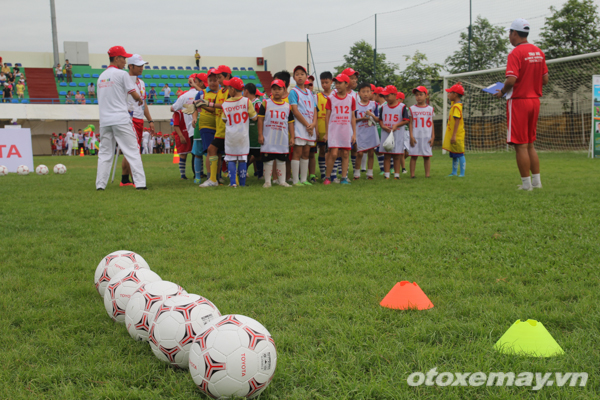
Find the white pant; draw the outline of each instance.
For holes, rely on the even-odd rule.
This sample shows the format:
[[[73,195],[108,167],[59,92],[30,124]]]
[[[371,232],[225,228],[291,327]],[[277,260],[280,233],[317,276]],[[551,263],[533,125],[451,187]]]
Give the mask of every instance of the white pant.
[[[142,141],[142,154],[149,154],[148,147],[149,149],[149,142],[147,141]]]
[[[98,164],[96,184],[96,188],[105,188],[108,182],[111,168],[115,151],[115,142],[118,144],[121,151],[129,163],[131,168],[134,182],[137,187],[146,187],[146,180],[136,135],[132,123],[127,123],[129,124],[100,127],[100,148],[98,154]]]
[[[69,141],[69,143],[67,145],[67,152],[68,156],[71,156],[72,155],[73,145],[71,141]]]

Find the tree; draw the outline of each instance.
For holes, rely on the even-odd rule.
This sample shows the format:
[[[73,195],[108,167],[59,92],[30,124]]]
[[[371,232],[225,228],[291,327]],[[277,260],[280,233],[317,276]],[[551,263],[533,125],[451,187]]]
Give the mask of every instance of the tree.
[[[545,24],[540,33],[541,40],[535,43],[544,51],[547,59],[552,59],[600,51],[600,19],[597,12],[597,7],[592,0],[585,0],[581,1],[573,0],[568,0],[560,10],[552,6],[549,8],[553,15],[547,18]]]
[[[442,65],[435,63],[427,64],[427,57],[422,53],[417,50],[413,56],[405,56],[405,61],[409,63],[406,67],[400,74],[400,82],[396,85],[399,91],[404,92],[406,96],[411,93],[414,88],[421,85],[426,86],[430,92],[430,102],[438,109],[441,105],[441,99],[431,91],[433,84],[438,84],[441,79],[440,73],[442,69]]]
[[[366,82],[371,83],[377,86],[394,85],[398,84],[398,77],[395,72],[398,68],[397,64],[390,63],[386,61],[386,55],[382,53],[378,53],[376,57],[376,63],[375,74],[373,69],[374,51],[372,46],[365,41],[362,40],[355,43],[350,49],[349,54],[344,56],[345,61],[343,65],[335,67],[335,71],[334,76],[340,73],[347,68],[352,68],[359,72],[359,82]]]
[[[469,40],[468,30],[460,34],[460,38],[459,43],[460,49],[446,59],[447,68],[450,72],[455,73],[484,70],[501,66],[505,64],[508,51],[509,40],[504,28],[499,26],[494,26],[485,18],[478,15],[472,27],[471,52],[471,66],[469,70],[469,58],[468,54]]]

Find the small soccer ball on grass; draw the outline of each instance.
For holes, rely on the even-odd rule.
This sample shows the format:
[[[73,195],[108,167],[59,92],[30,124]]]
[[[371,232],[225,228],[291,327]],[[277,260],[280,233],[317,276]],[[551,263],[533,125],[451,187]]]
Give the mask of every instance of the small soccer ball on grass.
[[[35,170],[38,175],[47,175],[49,171],[47,166],[43,165],[38,165]]]
[[[2,165],[0,165],[0,176],[6,176],[8,173],[8,168],[6,166]]]
[[[53,170],[55,174],[65,174],[67,170],[66,168],[67,167],[62,164],[58,164],[54,166]]]
[[[163,303],[167,299],[187,293],[182,287],[172,282],[166,281],[159,281],[141,285],[131,297],[127,305],[125,313],[125,323],[129,334],[134,340],[143,341],[148,341],[148,333],[157,310]]]
[[[104,302],[105,308],[108,314],[115,322],[125,323],[125,311],[130,298],[141,285],[162,280],[156,273],[146,268],[141,268],[137,266],[120,272],[113,277],[106,288],[104,295]]]
[[[25,165],[20,165],[17,169],[17,174],[20,175],[28,175],[30,172],[29,168]]]
[[[95,271],[94,282],[96,289],[102,298],[104,295],[105,289],[112,277],[113,277],[118,273],[131,267],[138,266],[142,268],[150,269],[148,263],[138,254],[128,250],[120,250],[111,253],[103,258],[98,265]]]
[[[194,294],[187,294],[174,297],[164,301],[157,311],[149,331],[149,342],[153,352],[160,360],[168,363],[175,367],[185,369],[189,368],[189,350],[197,333],[203,330],[212,320],[221,316],[220,312],[214,304],[204,297]]]
[[[220,317],[202,331],[198,333],[194,342],[191,347],[189,357],[189,369],[195,383],[201,391],[213,398],[225,399],[234,396],[253,398],[259,395],[268,386],[272,379],[276,369],[277,357],[275,344],[268,330],[260,323],[249,317],[234,314]]]

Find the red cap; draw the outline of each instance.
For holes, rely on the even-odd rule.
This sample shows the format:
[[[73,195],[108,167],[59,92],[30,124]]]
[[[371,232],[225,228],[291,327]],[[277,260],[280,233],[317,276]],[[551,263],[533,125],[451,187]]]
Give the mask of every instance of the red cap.
[[[223,83],[224,86],[229,86],[235,89],[240,91],[244,89],[244,85],[243,80],[237,77],[234,77],[229,80],[224,80]]]
[[[264,93],[260,92],[260,90],[256,89],[256,95],[259,96],[264,96]]]
[[[358,72],[351,68],[346,68],[343,72],[342,70],[342,74],[344,74],[348,76],[352,76],[352,75],[356,74],[357,77],[359,74]]]
[[[280,79],[276,79],[272,81],[271,86],[278,86],[282,88],[286,88],[285,82]]]
[[[204,82],[208,81],[207,80],[207,74],[205,73],[197,73],[199,74],[195,74],[195,77],[199,79]]]
[[[374,91],[376,90],[376,86],[374,84],[370,84],[371,90]]]
[[[226,73],[231,74],[232,71],[231,70],[228,66],[224,65],[219,65],[217,69],[219,73]]]
[[[221,72],[218,69],[212,68],[208,71],[207,76],[207,77],[211,75],[217,75]]]
[[[460,82],[455,84],[450,88],[445,90],[447,91],[445,92],[452,92],[456,93],[460,95],[464,95],[465,91],[463,87]]]
[[[132,57],[133,54],[127,53],[123,47],[121,46],[112,46],[108,51],[109,58],[110,57],[114,57],[118,56],[127,57]]]
[[[423,93],[428,94],[428,91],[426,87],[424,86],[419,86],[411,91],[414,95],[417,92],[425,92]]]
[[[296,70],[301,69],[306,73],[307,73],[307,69],[303,66],[302,65],[298,65],[294,68],[293,73],[297,72],[296,71]]]
[[[197,74],[193,73],[195,74],[192,74],[188,77],[191,78],[196,78]]]
[[[316,81],[315,80],[315,77],[311,75],[306,78],[311,81],[312,82]]]
[[[374,89],[374,93],[377,94],[381,95],[384,89],[381,87],[377,87]]]
[[[71,131],[74,129],[71,127],[69,127],[68,130]]]
[[[340,82],[344,82],[349,83],[350,81],[349,76],[343,73],[338,75],[334,78],[334,81]]]
[[[400,92],[399,91],[396,95],[396,98],[399,99],[405,99],[405,97],[404,93]]]
[[[308,80],[307,79],[304,83],[304,85],[312,85],[312,82]]]
[[[395,94],[399,93],[398,92],[396,87],[392,85],[387,85],[383,90],[381,94],[384,95]]]

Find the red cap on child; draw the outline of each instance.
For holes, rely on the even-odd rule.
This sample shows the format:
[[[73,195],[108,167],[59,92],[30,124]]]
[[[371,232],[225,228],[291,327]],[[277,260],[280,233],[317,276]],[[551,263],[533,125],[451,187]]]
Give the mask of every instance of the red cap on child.
[[[214,75],[218,75],[220,73],[218,69],[212,68],[208,71],[208,72],[207,76]]]
[[[341,72],[344,74],[348,76],[352,76],[352,75],[356,74],[357,77],[359,74],[358,72],[351,68],[347,68]]]
[[[338,75],[334,78],[334,81],[340,82],[344,82],[349,83],[350,81],[349,76],[343,73]]]
[[[428,94],[428,91],[426,87],[424,86],[419,86],[411,91],[414,95],[417,92],[422,92],[426,94]]]
[[[231,70],[228,66],[224,65],[219,65],[217,69],[219,73],[226,73],[231,74]]]
[[[452,92],[456,93],[460,95],[464,95],[465,91],[463,87],[460,82],[455,84],[450,88],[445,90],[447,91],[445,92]]]
[[[272,81],[271,86],[278,86],[282,88],[286,88],[286,87],[285,83],[281,80],[280,79],[276,79]]]
[[[223,83],[224,86],[228,86],[232,87],[237,90],[241,90],[240,91],[244,89],[244,85],[243,80],[237,77],[234,77],[229,80],[224,80]]]
[[[384,95],[395,94],[399,93],[398,92],[396,87],[392,85],[387,85],[383,90],[381,94]]]
[[[399,99],[405,99],[405,97],[404,93],[400,92],[399,91],[396,95],[396,98]]]
[[[258,89],[256,89],[256,96],[264,96],[264,93],[260,92],[260,90]]]

